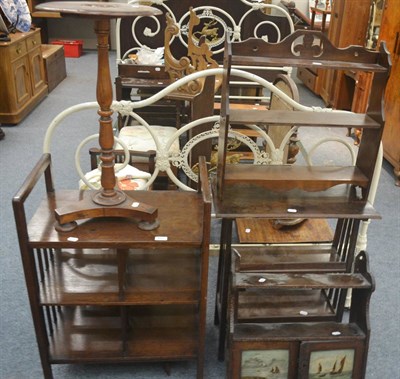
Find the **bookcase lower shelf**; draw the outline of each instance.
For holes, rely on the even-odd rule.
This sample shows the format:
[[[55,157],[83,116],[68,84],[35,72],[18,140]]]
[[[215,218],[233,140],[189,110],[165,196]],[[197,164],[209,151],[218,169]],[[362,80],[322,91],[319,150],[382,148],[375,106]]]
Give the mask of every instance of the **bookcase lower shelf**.
[[[197,322],[196,311],[193,306],[165,306],[130,307],[73,306],[63,307],[56,310],[59,320],[50,341],[50,362],[55,363],[63,363],[84,362],[89,363],[150,361],[155,361],[196,359],[198,353],[196,328]],[[124,328],[129,328],[125,333]]]

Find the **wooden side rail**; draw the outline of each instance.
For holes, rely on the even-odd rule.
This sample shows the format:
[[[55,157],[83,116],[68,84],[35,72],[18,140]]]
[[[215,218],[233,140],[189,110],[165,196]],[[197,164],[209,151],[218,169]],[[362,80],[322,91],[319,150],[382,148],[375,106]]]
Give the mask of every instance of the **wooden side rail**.
[[[21,204],[24,203],[27,198],[43,174],[45,175],[46,191],[49,192],[53,192],[54,190],[50,166],[51,168],[51,157],[49,153],[44,153],[38,162],[32,170],[30,174],[26,179],[17,193],[13,198],[13,205]]]

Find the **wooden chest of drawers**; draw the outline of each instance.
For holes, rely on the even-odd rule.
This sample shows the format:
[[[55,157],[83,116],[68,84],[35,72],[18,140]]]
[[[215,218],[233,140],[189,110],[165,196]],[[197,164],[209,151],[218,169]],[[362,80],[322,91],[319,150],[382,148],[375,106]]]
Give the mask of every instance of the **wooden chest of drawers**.
[[[41,47],[40,28],[26,33],[20,33],[10,34],[11,42],[0,42],[0,79],[2,89],[0,92],[0,123],[9,124],[17,124],[47,95],[48,91],[45,79],[45,75]]]

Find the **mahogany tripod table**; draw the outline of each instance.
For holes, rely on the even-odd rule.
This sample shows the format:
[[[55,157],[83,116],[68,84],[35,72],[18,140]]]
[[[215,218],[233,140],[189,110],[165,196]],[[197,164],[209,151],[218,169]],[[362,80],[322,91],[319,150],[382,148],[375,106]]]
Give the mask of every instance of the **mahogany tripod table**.
[[[102,163],[101,190],[93,191],[92,196],[76,203],[71,204],[55,210],[56,224],[56,229],[60,231],[71,231],[77,226],[76,220],[81,219],[101,217],[136,217],[142,220],[141,226],[146,229],[152,229],[158,227],[157,214],[157,209],[150,205],[138,202],[129,197],[122,191],[115,188],[114,156],[113,152],[114,140],[112,125],[112,86],[109,63],[108,44],[110,32],[110,19],[131,16],[153,16],[161,14],[160,10],[147,6],[116,3],[96,2],[80,2],[67,1],[63,2],[55,2],[43,3],[37,6],[37,10],[52,12],[57,12],[64,16],[73,16],[94,19],[95,25],[94,29],[97,36],[98,48],[98,62],[96,95],[99,106],[99,142],[102,152],[100,158]]]

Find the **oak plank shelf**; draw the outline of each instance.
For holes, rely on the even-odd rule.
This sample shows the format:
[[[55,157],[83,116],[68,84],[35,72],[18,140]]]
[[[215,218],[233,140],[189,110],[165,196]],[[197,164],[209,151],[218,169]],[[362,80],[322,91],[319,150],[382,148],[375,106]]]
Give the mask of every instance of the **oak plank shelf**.
[[[300,61],[295,58],[289,58],[284,61],[287,66],[306,67],[311,67],[328,69],[353,70],[357,71],[380,72],[385,72],[386,69],[380,65],[375,63],[354,62],[342,61],[328,61],[316,59],[305,59]],[[264,65],[266,61],[265,55],[254,55],[252,56],[241,56],[233,60],[233,64],[240,65]],[[282,58],[268,57],[268,63],[272,66],[282,66]]]
[[[227,185],[241,183],[248,183],[250,179],[253,184],[278,191],[284,191],[296,188],[300,188],[306,191],[321,191],[340,184],[349,184],[362,187],[366,187],[368,183],[368,178],[362,173],[360,169],[354,166],[305,166],[283,165],[226,165],[225,176],[225,181]]]
[[[293,340],[325,340],[331,337],[333,332],[337,332],[337,338],[340,340],[365,339],[365,334],[359,326],[355,323],[346,324],[337,322],[328,321],[323,323],[313,322],[303,322],[279,324],[280,323],[256,324],[258,323],[239,324],[235,325],[235,332],[233,336],[233,340],[249,341],[282,340],[282,339]]]
[[[255,288],[267,289],[272,288],[310,289],[322,289],[339,287],[342,288],[368,288],[372,285],[362,274],[330,273],[319,274],[301,273],[290,274],[286,273],[236,273],[234,276],[234,281],[233,285],[238,289]]]
[[[170,78],[166,79],[162,78],[158,79],[145,79],[135,78],[134,78],[125,77],[120,79],[123,83],[124,87],[129,88],[143,88],[147,89],[151,88],[153,90],[159,90],[163,89],[168,85],[170,84]]]
[[[334,322],[337,318],[336,312],[332,307],[325,290],[303,290],[299,289],[293,290],[281,290],[275,289],[267,292],[259,290],[251,290],[240,293],[236,305],[236,312],[235,319],[238,323],[261,322],[270,322],[277,321],[282,322],[330,320]]]
[[[174,316],[179,315],[180,325],[174,325],[172,318],[158,319],[154,318],[154,309],[146,309],[141,312],[133,309],[128,321],[136,326],[128,333],[126,347],[121,340],[121,320],[119,307],[88,307],[80,306],[66,308],[63,314],[63,323],[62,328],[57,328],[50,341],[50,359],[52,363],[65,363],[78,362],[87,363],[106,362],[111,363],[153,360],[172,360],[195,359],[197,354],[196,340],[197,336],[194,331],[197,319],[195,309],[186,307],[174,308]],[[77,336],[75,344],[70,335]],[[91,346],[90,351],[85,346]]]
[[[146,246],[174,247],[185,246],[199,247],[202,242],[202,231],[195,226],[204,220],[201,207],[202,199],[195,193],[185,193],[177,191],[157,191],[157,195],[150,191],[127,191],[138,202],[150,203],[159,208],[159,218],[169,220],[173,219],[174,223],[168,221],[161,224],[159,228],[150,233],[136,228],[137,220],[133,219],[112,218],[104,219],[89,219],[80,222],[79,228],[72,232],[66,233],[58,233],[54,228],[54,209],[91,197],[90,191],[59,190],[53,193],[49,193],[47,197],[39,206],[37,211],[29,223],[29,247],[42,247],[55,248],[59,247],[66,248],[115,248],[117,240],[119,248],[138,248]],[[184,215],[176,204],[186,203],[188,208]],[[160,241],[155,240],[155,236],[165,236],[169,239]],[[69,237],[75,237],[79,239],[74,242],[69,241]],[[177,225],[185,226],[183,230]],[[96,240],[92,236],[96,234]]]
[[[305,244],[300,244],[293,246],[238,246],[234,248],[241,258],[238,264],[238,270],[248,272],[262,272],[266,273],[279,271],[287,273],[294,272],[298,273],[303,272],[346,272],[346,264],[340,258],[339,253],[335,247],[327,244],[316,246]]]
[[[37,11],[35,11],[31,13],[32,17],[37,18],[62,18],[61,13],[53,12]]]
[[[223,199],[218,199],[214,195],[214,206],[217,217],[228,219],[234,219],[239,217],[248,218],[343,218],[350,217],[356,219],[380,219],[379,215],[370,202],[358,199],[352,194],[353,190],[346,185],[345,188],[338,188],[334,187],[324,191],[308,192],[295,189],[290,191],[282,192],[267,191],[263,185],[254,185],[242,182],[226,185]]]
[[[342,297],[346,289],[360,290],[368,290],[372,288],[372,284],[369,278],[360,273],[267,273],[262,271],[253,273],[236,271],[232,272],[232,300],[234,312],[233,318],[238,322],[270,322],[275,319],[284,322],[296,320],[319,321],[327,318],[334,322],[341,318],[343,310],[338,305],[338,298]]]
[[[373,128],[380,128],[380,124],[366,114],[327,112],[297,111],[290,112],[279,110],[268,110],[264,111],[256,109],[231,109],[229,119],[230,123],[235,124],[244,124],[248,123],[257,124],[292,125],[323,127],[342,127]]]
[[[79,249],[64,249],[54,252],[46,274],[41,283],[41,290],[40,303],[44,305],[61,305],[88,304],[97,305],[100,301],[103,305],[146,304],[160,303],[165,304],[197,304],[199,295],[199,263],[200,250],[194,255],[192,250],[180,248],[172,252],[168,249],[161,249],[147,251],[143,249],[129,250],[127,261],[127,269],[124,285],[124,297],[119,296],[117,260],[117,252],[110,249],[93,249],[89,250]],[[174,275],[170,276],[173,270]]]

